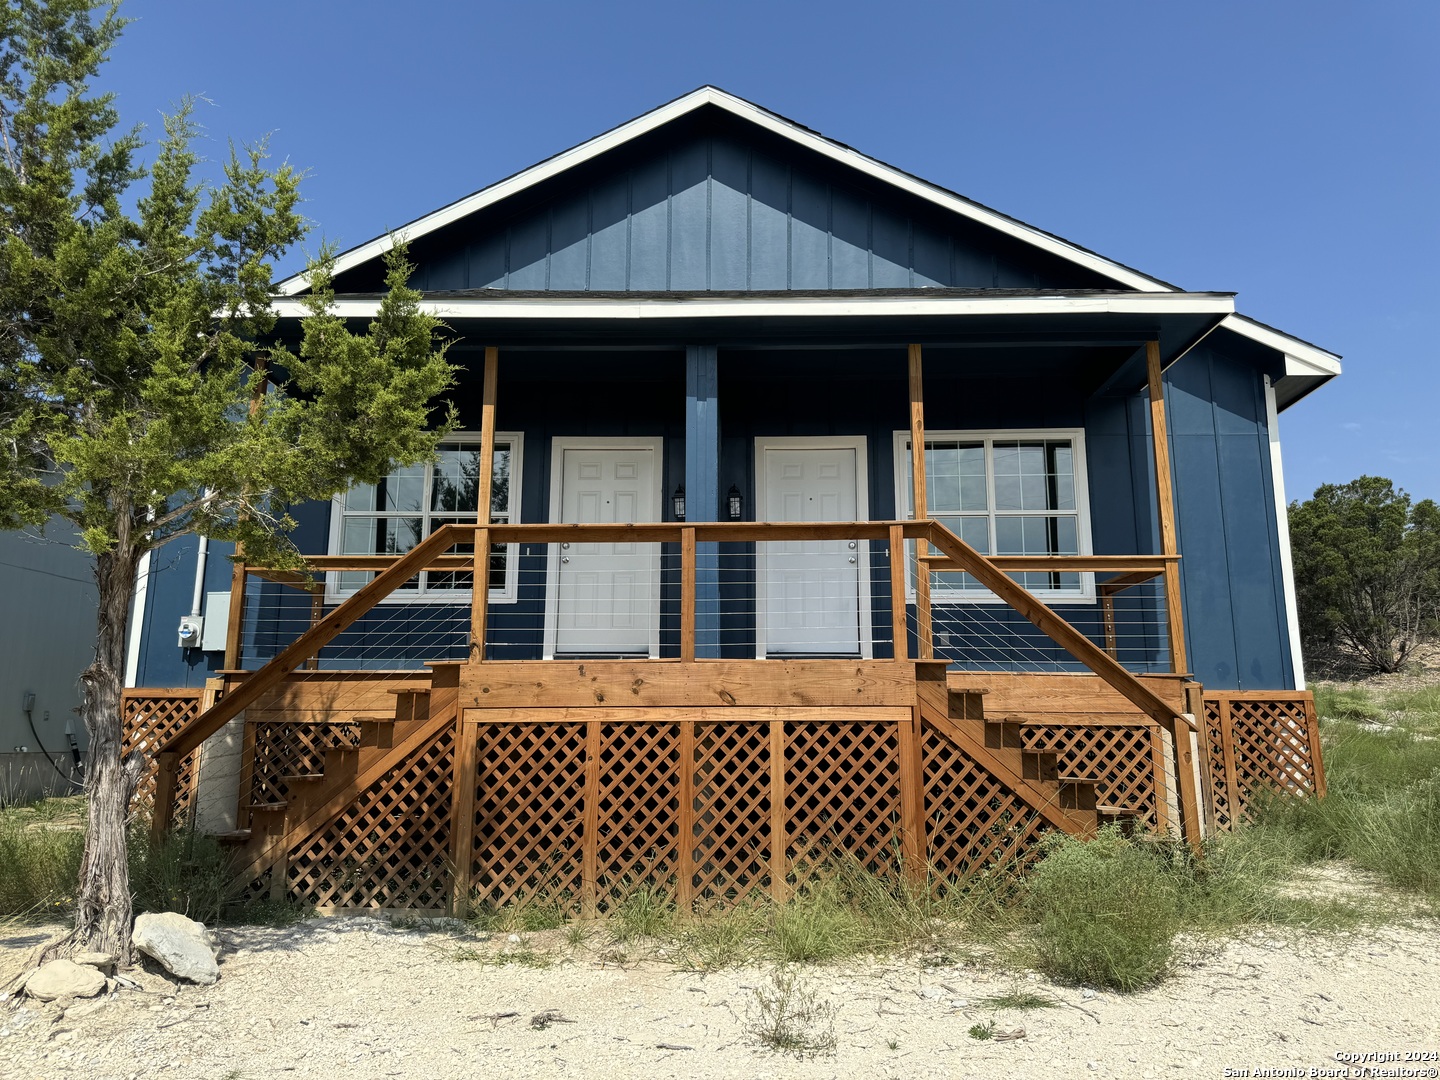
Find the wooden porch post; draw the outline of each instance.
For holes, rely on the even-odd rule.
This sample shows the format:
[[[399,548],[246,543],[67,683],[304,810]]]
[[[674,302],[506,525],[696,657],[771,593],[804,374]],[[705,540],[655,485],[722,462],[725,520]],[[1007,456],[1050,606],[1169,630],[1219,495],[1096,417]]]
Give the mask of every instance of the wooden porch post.
[[[480,465],[477,481],[477,526],[473,557],[473,569],[470,655],[472,660],[484,660],[488,610],[489,548],[489,530],[482,527],[490,525],[492,492],[496,402],[498,385],[498,347],[485,347],[484,356]]]
[[[912,453],[912,518],[919,520],[928,519],[928,507],[926,491],[922,350],[920,344],[911,344],[908,348],[908,361],[910,408],[910,429]],[[918,658],[924,660],[933,659],[933,638],[931,616],[930,575],[923,560],[928,553],[928,543],[923,539],[916,539],[917,574],[916,591]]]
[[[1173,489],[1164,401],[1159,342],[1154,340],[1146,342],[1147,374],[1160,536],[1161,554],[1169,556],[1178,554],[1175,524]],[[1167,633],[1169,640],[1171,672],[1185,673],[1188,667],[1185,647],[1183,618],[1178,565],[1174,561],[1167,563],[1164,578],[1166,599]]]

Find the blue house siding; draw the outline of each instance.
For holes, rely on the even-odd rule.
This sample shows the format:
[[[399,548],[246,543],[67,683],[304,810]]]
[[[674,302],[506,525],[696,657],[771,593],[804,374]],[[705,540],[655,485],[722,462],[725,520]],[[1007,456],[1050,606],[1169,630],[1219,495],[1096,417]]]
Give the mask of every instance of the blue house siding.
[[[1201,345],[1170,370],[1166,380],[1177,518],[1190,665],[1198,680],[1214,689],[1290,689],[1295,683],[1286,617],[1262,372],[1251,363],[1231,356],[1212,346]]]
[[[417,240],[411,254],[420,266],[412,283],[425,290],[490,289],[517,291],[752,291],[911,288],[931,286],[987,288],[1108,288],[1114,282],[1009,238],[939,211],[913,196],[868,190],[858,175],[799,148],[754,132],[738,133],[718,124],[693,123],[661,140],[648,139],[530,192],[524,202],[504,203]],[[371,291],[381,286],[375,268],[360,267],[338,277],[341,292]]]
[[[200,687],[211,673],[223,666],[223,653],[180,648],[177,639],[180,620],[191,611],[199,543],[197,536],[187,535],[175,539],[151,553],[141,623],[131,632],[142,632],[135,685],[154,687]],[[204,587],[205,593],[228,591],[231,583],[233,544],[212,541],[208,548]]]

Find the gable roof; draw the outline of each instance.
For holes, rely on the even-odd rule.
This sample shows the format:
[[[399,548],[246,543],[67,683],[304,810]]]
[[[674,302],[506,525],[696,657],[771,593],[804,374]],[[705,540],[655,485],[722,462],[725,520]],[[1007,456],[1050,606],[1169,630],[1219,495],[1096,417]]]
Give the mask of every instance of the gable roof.
[[[780,115],[708,84],[589,140],[338,255],[334,266],[337,275],[383,256],[401,235],[412,242],[586,163],[706,107],[714,107],[869,178],[1097,274],[1126,289],[1149,293],[1182,292],[1177,286],[1141,272],[869,156]],[[1341,372],[1338,355],[1236,313],[1226,318],[1220,328],[1285,354],[1285,375],[1301,376],[1316,385]],[[284,297],[296,296],[308,288],[308,274],[303,272],[280,281],[275,290]]]

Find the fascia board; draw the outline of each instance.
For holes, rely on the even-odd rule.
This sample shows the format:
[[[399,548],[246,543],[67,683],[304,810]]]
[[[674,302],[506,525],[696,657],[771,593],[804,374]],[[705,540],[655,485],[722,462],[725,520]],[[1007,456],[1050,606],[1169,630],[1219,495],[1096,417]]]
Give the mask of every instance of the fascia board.
[[[420,311],[442,318],[525,319],[611,319],[619,321],[684,318],[797,317],[1035,316],[1096,313],[1129,314],[1203,314],[1221,316],[1233,313],[1233,297],[1224,294],[1141,293],[1100,297],[912,298],[823,297],[694,299],[626,299],[466,298],[421,299]],[[343,318],[371,318],[377,314],[381,300],[377,297],[340,298],[331,303],[329,312]],[[272,312],[281,318],[306,318],[312,313],[304,300],[288,299],[272,301]]]

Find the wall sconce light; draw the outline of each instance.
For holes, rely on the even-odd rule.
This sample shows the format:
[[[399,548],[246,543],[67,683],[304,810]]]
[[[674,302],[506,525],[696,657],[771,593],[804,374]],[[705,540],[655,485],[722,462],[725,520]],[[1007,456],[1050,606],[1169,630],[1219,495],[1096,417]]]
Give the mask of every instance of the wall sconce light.
[[[737,486],[732,484],[727,495],[728,516],[731,521],[740,521],[743,517],[743,497]]]
[[[676,521],[684,522],[686,518],[686,502],[684,484],[678,485],[672,497],[672,506],[673,516]]]

